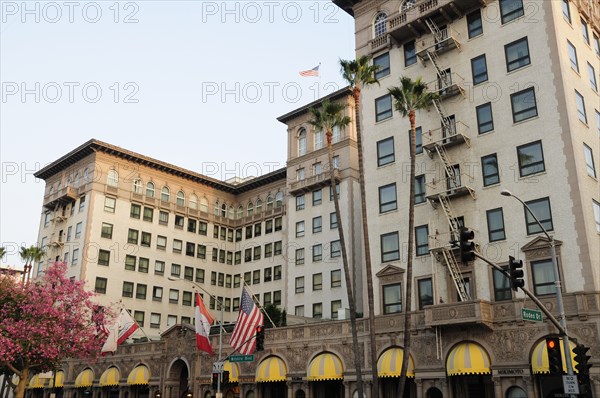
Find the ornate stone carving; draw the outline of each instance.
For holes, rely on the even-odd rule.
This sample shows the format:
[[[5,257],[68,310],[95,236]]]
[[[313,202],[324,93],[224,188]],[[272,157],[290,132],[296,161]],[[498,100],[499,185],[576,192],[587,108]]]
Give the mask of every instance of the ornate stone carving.
[[[294,328],[292,332],[292,337],[295,339],[302,339],[304,336],[304,328]]]
[[[310,338],[327,337],[338,336],[342,335],[342,326],[339,322],[334,324],[325,324],[314,327],[310,329]]]
[[[532,346],[534,338],[540,333],[540,330],[545,330],[545,328],[519,328],[521,329],[497,330],[493,333],[485,334],[484,339],[491,345],[495,358],[500,361],[514,362],[516,360],[528,362],[529,351],[522,348]]]

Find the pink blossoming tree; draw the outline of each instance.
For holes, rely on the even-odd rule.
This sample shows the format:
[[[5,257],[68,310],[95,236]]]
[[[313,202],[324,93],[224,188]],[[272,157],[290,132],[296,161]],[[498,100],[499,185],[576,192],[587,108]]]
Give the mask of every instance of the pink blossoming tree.
[[[40,279],[24,283],[13,275],[0,275],[0,367],[8,369],[20,378],[15,392],[16,398],[23,398],[29,374],[55,370],[63,359],[68,357],[85,358],[94,358],[99,354],[105,337],[98,333],[98,325],[104,325],[106,315],[102,308],[91,301],[95,293],[84,291],[84,282],[71,280],[66,277],[66,265],[62,263],[54,263],[46,271]]]

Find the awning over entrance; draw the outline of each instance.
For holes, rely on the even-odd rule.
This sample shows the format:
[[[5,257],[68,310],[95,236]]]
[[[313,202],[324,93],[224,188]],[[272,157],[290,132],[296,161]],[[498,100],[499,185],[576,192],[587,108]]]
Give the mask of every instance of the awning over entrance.
[[[100,378],[99,383],[100,387],[111,386],[118,386],[121,375],[119,369],[115,367],[110,367],[104,371]]]
[[[532,370],[534,374],[540,374],[549,373],[549,368],[547,348],[545,339],[542,339],[535,347],[532,352],[531,359],[531,364]],[[560,345],[561,357],[563,366],[563,370],[566,374],[566,364],[564,352],[564,346],[563,341],[564,340],[560,339]],[[579,372],[574,368],[577,363],[574,358],[575,358],[575,354],[573,353],[573,349],[577,345],[570,341],[569,343],[571,350],[571,358],[575,373]]]
[[[33,389],[38,388],[44,388],[48,379],[44,378],[41,378],[39,374],[36,374],[31,378],[27,388]]]
[[[392,347],[383,352],[379,358],[377,364],[378,377],[399,377],[401,372],[403,357],[404,356],[403,349],[399,347]],[[408,364],[407,377],[415,378],[414,369],[414,362],[412,356],[409,355],[409,360]]]
[[[240,371],[239,372],[239,367],[237,363],[232,363],[228,360],[224,362],[223,369],[225,371],[229,371],[229,382],[234,383],[238,382]]]
[[[449,353],[446,363],[446,367],[448,376],[453,376],[471,374],[489,374],[491,373],[489,356],[483,347],[478,344],[471,342],[464,342],[455,346]]]
[[[94,373],[90,368],[83,370],[77,377],[75,382],[75,386],[78,387],[91,387],[93,384],[94,377]]]
[[[149,369],[144,365],[137,365],[131,372],[128,377],[127,382],[128,385],[144,385],[148,384],[150,376]]]
[[[260,364],[256,372],[256,382],[274,382],[285,381],[287,378],[287,370],[285,364],[282,359],[274,356],[264,359]]]
[[[61,370],[57,372],[55,376],[50,379],[49,386],[51,388],[53,388],[55,382],[57,388],[63,388],[64,386],[64,379],[65,375],[64,371]]]
[[[321,353],[312,360],[309,365],[307,371],[307,380],[310,381],[333,380],[339,380],[343,379],[343,367],[340,359],[335,354],[329,353]]]

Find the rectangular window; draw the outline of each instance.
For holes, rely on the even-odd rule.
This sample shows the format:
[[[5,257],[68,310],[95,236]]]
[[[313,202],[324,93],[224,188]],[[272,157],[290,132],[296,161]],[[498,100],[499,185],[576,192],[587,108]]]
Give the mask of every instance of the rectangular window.
[[[593,44],[594,50],[597,56],[600,56],[600,39],[594,32],[593,35]]]
[[[342,305],[342,304],[341,300],[336,300],[331,302],[331,319],[336,320],[338,319],[338,310],[341,309]]]
[[[378,166],[382,166],[386,164],[393,163],[395,160],[394,143],[394,139],[395,138],[391,137],[377,142],[377,162]]]
[[[264,275],[264,282],[270,282],[272,279],[272,268],[270,267],[266,268],[265,268],[263,273]]]
[[[303,221],[298,221],[300,222],[296,222],[296,237],[303,237],[305,234],[305,222]]]
[[[331,272],[331,287],[333,288],[337,287],[341,287],[341,270],[334,270],[332,271]]]
[[[305,179],[305,169],[303,168],[299,168],[296,173],[297,175],[296,177],[297,181],[301,181]]]
[[[136,267],[136,262],[137,258],[135,256],[127,255],[126,254],[125,261],[125,270],[128,270],[135,271]]]
[[[570,24],[571,22],[571,17],[570,8],[568,0],[562,0],[562,8],[563,16]]]
[[[337,220],[337,215],[335,212],[331,212],[333,213],[330,213],[330,229],[337,229],[338,225]]]
[[[375,100],[376,122],[378,122],[392,117],[392,99],[390,94],[385,95],[376,99]]]
[[[596,230],[599,234],[600,232],[600,203],[594,200],[591,201],[593,202],[592,204],[594,215],[595,222],[596,226]]]
[[[138,230],[130,229],[128,231],[128,238],[127,242],[130,244],[134,244],[137,245],[139,240],[139,232]]]
[[[198,283],[204,283],[205,277],[205,270],[203,269],[196,269],[195,272],[196,272],[195,281]]]
[[[168,225],[169,215],[169,213],[164,211],[159,211],[159,224],[162,225]]]
[[[79,211],[80,212],[84,211],[85,205],[86,196],[85,195],[81,197],[80,196]]]
[[[261,256],[261,252],[262,250],[261,246],[255,246],[253,250],[253,260],[260,260]]]
[[[95,286],[94,291],[99,294],[106,294],[107,284],[107,278],[97,277],[95,281]]]
[[[505,45],[504,47],[505,51],[507,73],[530,64],[531,63],[527,37],[523,38]]]
[[[526,203],[542,225],[546,231],[552,231],[553,229],[552,215],[551,210],[550,201],[548,197],[539,199],[526,202]],[[528,211],[524,208],[525,214],[525,218],[527,226],[527,234],[529,235],[542,232],[542,230],[538,224]]]
[[[596,174],[594,161],[592,149],[589,146],[584,143],[584,154],[586,165],[587,173],[592,177],[596,178]]]
[[[253,227],[251,226],[247,226],[245,230],[245,238],[247,239],[251,239],[253,235]]]
[[[589,35],[588,26],[587,22],[582,18],[581,19],[581,24],[582,36],[585,42],[589,45],[590,43],[590,39]]]
[[[157,238],[157,243],[156,245],[158,250],[166,250],[167,242],[167,237],[165,236],[158,235]]]
[[[191,306],[192,304],[192,292],[186,291],[184,291],[182,295],[182,305],[185,306]]]
[[[330,257],[332,258],[339,257],[341,254],[341,250],[340,241],[338,240],[334,241],[333,240],[330,244]]]
[[[295,280],[295,292],[296,294],[305,292],[304,291],[304,278],[303,276],[301,277],[296,277]]]
[[[189,281],[193,281],[194,269],[194,268],[186,266],[184,268],[184,279]]]
[[[579,72],[577,53],[576,49],[574,46],[571,42],[567,40],[569,57],[571,68],[578,72]]]
[[[122,297],[127,297],[131,298],[133,297],[134,283],[130,282],[123,282],[122,295]]]
[[[162,301],[163,293],[163,288],[158,286],[154,286],[153,289],[153,293],[152,300],[155,301]]]
[[[595,91],[597,92],[598,90],[596,75],[596,73],[594,68],[589,62],[587,63],[588,69],[588,73],[590,81],[591,88]]]
[[[273,280],[281,280],[282,276],[282,267],[283,266],[279,265],[273,268],[274,275]]]
[[[81,236],[82,230],[82,222],[80,222],[76,224],[75,233],[75,238],[79,238]]]
[[[322,260],[322,246],[323,245],[320,244],[312,246],[312,260],[313,262],[317,262]]]
[[[195,250],[196,246],[196,244],[192,242],[186,242],[186,255],[189,256],[194,257],[196,254]]]
[[[104,206],[104,211],[111,213],[115,213],[116,201],[116,199],[111,197],[105,197]]]
[[[145,313],[144,311],[139,311],[135,310],[133,315],[134,319],[138,324],[140,327],[144,327]]]
[[[493,268],[494,297],[495,301],[504,301],[512,299],[511,286],[511,282],[509,278],[499,271]]]
[[[267,258],[272,257],[273,253],[273,244],[271,243],[267,243],[269,244],[265,244],[265,251],[264,249],[265,254],[265,258]]]
[[[295,306],[294,312],[295,316],[302,317],[304,316],[304,306],[302,305],[298,306]]]
[[[385,186],[379,187],[379,213],[384,213],[398,209],[397,208],[397,198],[396,185],[397,184],[393,183]]]
[[[161,314],[159,313],[151,313],[150,324],[150,328],[160,328]]]
[[[317,206],[321,204],[322,202],[322,189],[318,189],[320,190],[313,191],[312,194],[312,202],[313,206]]]
[[[200,235],[207,236],[207,232],[208,226],[206,222],[199,221],[199,227],[198,232]]]
[[[531,262],[532,273],[534,288],[534,292],[535,296],[544,295],[556,294],[554,268],[551,259],[546,259],[548,260],[534,261]]]
[[[234,264],[237,265],[241,264],[241,251],[236,251],[234,254]]]
[[[131,218],[140,219],[141,211],[141,206],[137,204],[131,204],[130,212],[130,216]]]
[[[316,217],[315,216],[312,220],[312,232],[315,233],[320,233],[322,230],[322,217],[320,216]]]
[[[422,138],[422,127],[420,126],[415,128],[415,142],[416,140],[415,153],[419,154],[423,153]],[[409,130],[409,134],[411,133]]]
[[[70,226],[67,228],[67,232],[66,241],[69,242],[70,242],[72,237],[72,226]]]
[[[391,232],[393,233],[384,234],[380,236],[381,252],[381,262],[387,262],[397,260],[400,258],[398,232]]]
[[[110,251],[104,250],[99,250],[98,257],[98,265],[100,265],[109,266],[110,258]]]
[[[267,305],[272,303],[272,296],[271,292],[265,292],[263,295],[263,305]]]
[[[101,232],[101,237],[103,238],[112,239],[113,227],[113,225],[108,223],[102,223]]]
[[[415,204],[425,203],[426,199],[426,194],[425,175],[420,175],[415,177]]]
[[[414,40],[404,44],[403,48],[404,48],[405,67],[407,67],[416,63],[417,61],[416,50],[415,46],[415,42]]]
[[[151,234],[147,232],[142,232],[141,237],[141,246],[150,247],[151,245]]]
[[[529,88],[518,92],[511,95],[511,102],[513,118],[514,123],[520,122],[538,116],[537,109],[536,100],[534,88]]]
[[[401,306],[402,301],[401,296],[401,286],[398,282],[398,284],[387,285],[383,286],[383,313],[386,314],[398,313],[402,311]]]
[[[179,290],[174,289],[170,289],[169,294],[169,303],[174,304],[178,304],[179,302]]]
[[[303,265],[305,262],[305,252],[304,248],[300,248],[302,249],[296,249],[295,254],[295,265]]]
[[[520,176],[523,177],[545,171],[545,167],[542,144],[540,140],[532,143],[527,144],[517,147],[517,154],[519,166]]]
[[[139,299],[146,299],[147,289],[147,285],[138,283],[136,289],[136,298]]]
[[[583,96],[576,90],[575,89],[576,98],[576,102],[579,120],[586,124],[587,124],[587,116],[585,106],[585,101]]]
[[[427,278],[418,280],[419,307],[420,310],[423,310],[424,306],[433,305],[433,297],[432,278]]]
[[[279,218],[275,218],[275,226],[274,230],[277,231],[281,231],[282,229],[282,217],[277,217]]]
[[[196,220],[190,218],[189,220],[188,218],[188,224],[187,231],[189,232],[196,233],[197,225],[197,224]]]
[[[268,234],[273,232],[273,220],[269,220],[265,221],[265,234]],[[241,230],[236,230],[236,242],[241,241]],[[238,231],[239,233],[239,241],[238,238]]]
[[[282,253],[282,241],[278,241],[274,242],[274,255],[281,255]]]
[[[486,58],[485,54],[477,57],[471,60],[472,74],[473,84],[475,85],[479,84],[488,80],[488,75],[487,71]]]
[[[503,212],[502,208],[495,208],[497,209],[488,210],[486,213],[487,218],[488,236],[489,242],[493,242],[502,240],[506,240],[504,225],[503,216]]]
[[[174,239],[173,242],[173,252],[176,253],[180,253],[182,252],[183,242],[180,240]]]
[[[155,275],[163,275],[164,273],[165,267],[165,263],[162,261],[156,260],[155,263],[155,267],[154,271]]]
[[[244,275],[244,280],[245,284],[250,285],[251,283],[251,272],[245,272]]]
[[[507,23],[524,15],[524,10],[522,0],[500,0],[499,4],[500,6],[501,20],[502,24]]]
[[[499,170],[497,158],[497,154],[491,154],[481,158],[482,171],[483,177],[483,185],[488,186],[496,184],[500,182],[499,174]]]
[[[171,266],[171,276],[178,278],[180,277],[181,271],[181,265],[172,263]]]
[[[254,270],[252,276],[252,280],[254,285],[258,284],[262,281],[261,280],[260,270]]]
[[[429,254],[428,241],[429,237],[428,236],[428,225],[424,225],[415,227],[415,241],[416,255],[421,256]]]
[[[234,277],[234,282],[233,287],[236,288],[240,287],[241,283],[241,275],[239,274],[235,274]]]
[[[148,207],[144,207],[143,214],[143,220],[145,221],[152,222],[153,220],[153,209]]]
[[[390,74],[390,62],[389,53],[385,53],[374,58],[373,63],[374,66],[378,67],[375,73],[375,78],[380,79]]]
[[[303,210],[305,206],[304,198],[304,195],[302,194],[303,195],[296,196],[296,211]]]
[[[312,310],[313,314],[313,318],[320,319],[322,318],[322,303],[314,303],[312,307],[314,308]]]
[[[479,9],[467,15],[468,35],[469,39],[476,37],[483,34],[483,30],[481,12]]]
[[[252,249],[250,248],[246,248],[244,252],[244,262],[248,262],[252,261]],[[213,249],[213,251],[215,250],[217,249]]]

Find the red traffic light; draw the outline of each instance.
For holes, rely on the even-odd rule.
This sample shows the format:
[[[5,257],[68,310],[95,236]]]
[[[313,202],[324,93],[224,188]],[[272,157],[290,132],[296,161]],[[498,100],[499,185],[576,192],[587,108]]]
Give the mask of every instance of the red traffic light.
[[[554,349],[556,346],[556,344],[555,340],[548,340],[547,343],[547,347],[551,349]]]

